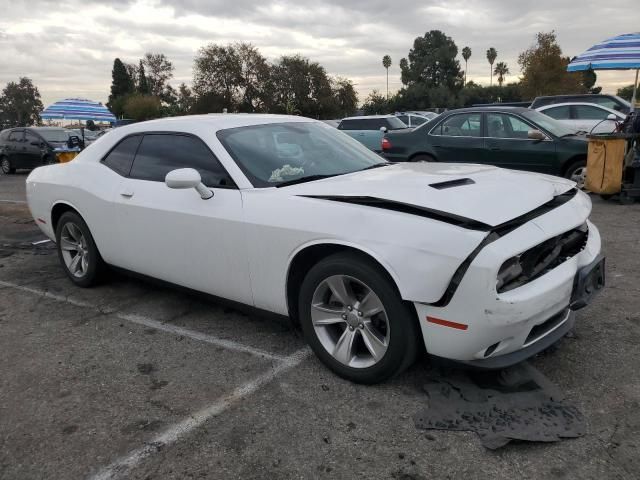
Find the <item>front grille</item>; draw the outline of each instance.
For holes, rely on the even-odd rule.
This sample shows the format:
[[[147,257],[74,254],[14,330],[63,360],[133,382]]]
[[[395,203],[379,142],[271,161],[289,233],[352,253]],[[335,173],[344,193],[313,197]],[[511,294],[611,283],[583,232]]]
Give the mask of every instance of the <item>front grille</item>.
[[[579,227],[552,238],[530,249],[518,256],[508,260],[501,266],[498,276],[496,288],[499,293],[512,290],[538,278],[574,256],[584,249],[588,239],[588,229],[586,223]]]

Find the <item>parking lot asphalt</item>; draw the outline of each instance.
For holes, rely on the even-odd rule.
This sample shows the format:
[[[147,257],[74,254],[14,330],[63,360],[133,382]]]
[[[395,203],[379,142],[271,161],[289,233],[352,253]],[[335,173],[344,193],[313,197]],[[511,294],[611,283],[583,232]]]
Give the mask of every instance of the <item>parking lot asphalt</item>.
[[[116,274],[101,286],[87,290],[73,287],[59,266],[53,243],[31,244],[44,238],[30,217],[24,198],[24,174],[0,177],[0,479],[132,478],[136,479],[231,478],[245,479],[368,478],[418,480],[437,478],[610,479],[638,478],[640,470],[640,267],[640,205],[623,206],[594,197],[593,220],[601,230],[607,262],[607,287],[589,308],[578,312],[575,331],[558,345],[531,360],[531,364],[546,375],[586,417],[586,435],[553,443],[514,442],[496,451],[485,449],[474,433],[416,429],[412,415],[429,405],[423,385],[435,368],[425,357],[402,375],[380,386],[354,385],[333,375],[310,354],[297,333],[284,322],[241,313],[192,295]]]

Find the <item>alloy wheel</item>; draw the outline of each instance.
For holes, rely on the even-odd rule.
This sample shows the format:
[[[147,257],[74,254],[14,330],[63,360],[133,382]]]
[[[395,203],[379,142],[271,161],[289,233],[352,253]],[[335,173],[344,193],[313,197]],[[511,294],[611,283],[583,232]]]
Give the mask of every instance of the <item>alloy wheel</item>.
[[[86,275],[89,265],[89,251],[87,243],[81,229],[75,223],[69,222],[62,227],[60,239],[60,248],[66,267],[73,276],[80,278]]]
[[[579,189],[583,189],[585,185],[586,177],[586,170],[587,172],[586,166],[580,166],[573,170],[569,178],[576,183]]]
[[[389,321],[383,303],[375,292],[362,281],[346,275],[334,275],[322,281],[316,288],[312,298],[311,313],[312,324],[318,339],[327,352],[343,365],[354,368],[365,368],[373,366],[383,358],[389,346],[390,332]]]

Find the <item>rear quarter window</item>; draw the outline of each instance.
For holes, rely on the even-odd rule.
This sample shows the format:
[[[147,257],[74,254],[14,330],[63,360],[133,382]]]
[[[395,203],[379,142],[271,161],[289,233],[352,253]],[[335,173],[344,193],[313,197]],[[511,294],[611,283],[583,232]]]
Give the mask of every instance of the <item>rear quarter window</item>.
[[[143,136],[139,135],[133,135],[125,138],[118,143],[106,156],[102,161],[102,163],[117,173],[123,176],[129,175],[137,149]]]

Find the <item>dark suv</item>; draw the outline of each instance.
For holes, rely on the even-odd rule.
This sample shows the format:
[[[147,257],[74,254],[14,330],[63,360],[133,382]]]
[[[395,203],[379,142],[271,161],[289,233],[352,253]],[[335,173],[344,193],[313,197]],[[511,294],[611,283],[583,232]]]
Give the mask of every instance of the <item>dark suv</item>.
[[[560,103],[573,102],[591,103],[604,106],[621,112],[627,115],[630,111],[631,104],[618,96],[605,94],[575,94],[571,95],[541,96],[535,98],[529,108],[536,109],[543,106]]]
[[[0,133],[0,170],[5,174],[14,173],[16,169],[32,169],[42,165],[57,162],[57,153],[67,151],[79,151],[81,140],[64,128],[50,127],[21,127],[4,130]]]

